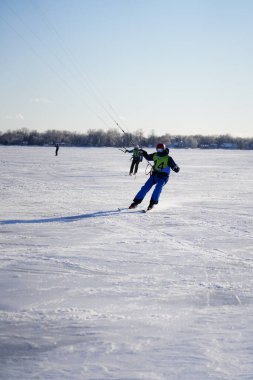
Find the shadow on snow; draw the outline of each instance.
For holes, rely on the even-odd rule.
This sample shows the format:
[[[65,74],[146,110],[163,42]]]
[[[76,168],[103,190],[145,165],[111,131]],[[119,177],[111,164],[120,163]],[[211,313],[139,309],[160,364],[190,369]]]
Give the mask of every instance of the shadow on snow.
[[[137,213],[141,211],[136,211],[125,209],[121,209],[123,210],[118,210],[98,211],[93,213],[81,214],[82,215],[67,216],[50,218],[40,219],[29,219],[31,220],[22,219],[4,220],[0,221],[1,226],[2,225],[19,224],[30,224],[43,223],[64,222],[71,222],[83,219],[90,218],[103,217],[116,215],[121,213],[121,211],[124,211],[124,213]]]

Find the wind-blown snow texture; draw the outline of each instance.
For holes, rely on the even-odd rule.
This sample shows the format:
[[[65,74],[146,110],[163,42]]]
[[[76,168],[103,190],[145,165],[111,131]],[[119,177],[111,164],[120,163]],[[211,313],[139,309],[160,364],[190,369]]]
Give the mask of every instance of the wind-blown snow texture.
[[[54,157],[54,148],[0,147],[1,177],[1,197],[0,336],[0,378],[6,380],[48,379],[131,380],[168,380],[172,379],[195,380],[253,380],[253,273],[252,232],[253,196],[253,151],[225,151],[175,150],[170,153],[181,168],[180,174],[173,173],[156,209],[146,215],[134,210],[117,211],[117,207],[128,207],[135,194],[147,178],[144,173],[146,162],[142,163],[136,179],[127,175],[130,165],[129,156],[117,149],[101,148],[60,148],[58,157]],[[147,207],[149,196],[142,205]]]

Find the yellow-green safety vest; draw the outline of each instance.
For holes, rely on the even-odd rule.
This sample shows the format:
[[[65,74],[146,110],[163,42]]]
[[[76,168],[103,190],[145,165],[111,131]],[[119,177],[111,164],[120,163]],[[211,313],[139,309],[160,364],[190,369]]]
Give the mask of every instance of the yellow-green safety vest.
[[[156,153],[154,153],[153,158],[154,163],[154,167],[153,167],[155,171],[161,172],[168,173],[170,172],[170,168],[168,163],[169,161],[169,157],[168,155],[164,156],[160,156]]]
[[[141,157],[141,153],[138,148],[134,148],[133,152],[133,156],[134,158],[138,158]]]

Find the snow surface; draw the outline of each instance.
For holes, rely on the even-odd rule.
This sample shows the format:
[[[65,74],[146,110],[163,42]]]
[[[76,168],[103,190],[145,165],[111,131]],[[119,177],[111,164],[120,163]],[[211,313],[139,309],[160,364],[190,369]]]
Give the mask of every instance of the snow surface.
[[[152,213],[143,214],[135,210],[116,211],[118,207],[128,207],[134,196],[146,179],[144,161],[136,178],[128,176],[131,155],[109,148],[60,148],[58,157],[54,157],[54,148],[0,147],[1,178],[0,241],[1,245],[0,286],[0,378],[6,380],[22,379],[157,380],[179,379],[188,380],[253,380],[253,259],[252,244],[253,184],[253,151],[193,150],[175,150],[170,153],[181,169],[180,174],[172,173],[168,184],[163,192],[160,203]],[[142,204],[147,207],[149,195]]]

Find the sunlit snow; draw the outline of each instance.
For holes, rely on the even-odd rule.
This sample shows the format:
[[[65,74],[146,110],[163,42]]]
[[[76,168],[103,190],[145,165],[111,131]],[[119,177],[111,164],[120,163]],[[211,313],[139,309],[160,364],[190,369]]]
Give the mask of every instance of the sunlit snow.
[[[169,182],[164,189],[159,205],[151,213],[143,214],[138,211],[147,206],[150,196],[135,210],[124,210],[119,213],[118,208],[127,208],[135,195],[147,178],[145,174],[146,162],[142,162],[136,178],[128,176],[130,156],[115,148],[60,148],[57,158],[52,147],[0,147],[1,182],[0,237],[1,252],[0,277],[0,378],[6,380],[48,379],[53,380],[138,380],[253,380],[253,247],[252,243],[253,185],[253,151],[197,150],[171,150],[171,155],[182,170],[177,174],[172,172]]]

